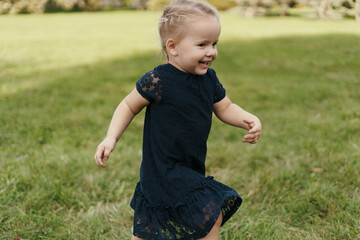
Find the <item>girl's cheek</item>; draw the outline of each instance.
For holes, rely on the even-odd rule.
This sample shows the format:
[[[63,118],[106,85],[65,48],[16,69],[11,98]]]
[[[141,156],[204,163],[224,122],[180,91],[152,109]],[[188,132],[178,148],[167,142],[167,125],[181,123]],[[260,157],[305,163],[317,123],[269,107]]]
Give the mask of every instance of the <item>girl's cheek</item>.
[[[213,58],[214,61],[217,57],[218,55],[217,51]]]

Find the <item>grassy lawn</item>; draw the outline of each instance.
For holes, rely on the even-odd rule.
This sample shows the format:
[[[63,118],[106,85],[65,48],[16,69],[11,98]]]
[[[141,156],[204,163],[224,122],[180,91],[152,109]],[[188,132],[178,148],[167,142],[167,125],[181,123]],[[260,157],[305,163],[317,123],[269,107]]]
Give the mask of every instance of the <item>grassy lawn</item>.
[[[99,169],[92,158],[97,145],[104,137],[114,109],[124,96],[134,88],[136,80],[145,72],[162,63],[156,25],[159,14],[148,12],[111,12],[107,13],[86,13],[12,16],[0,16],[0,239],[130,239],[133,212],[129,205],[135,185],[139,178],[144,111],[136,117],[115,149],[106,169]],[[223,14],[221,19],[223,30],[219,45],[219,57],[214,66],[232,101],[260,117],[263,123],[263,137],[257,145],[243,144],[241,140],[245,132],[223,124],[215,118],[208,144],[207,173],[237,190],[245,201],[235,216],[221,229],[221,240],[242,239],[275,240],[360,239],[360,25],[352,21],[313,21],[294,18],[245,19],[229,14]]]

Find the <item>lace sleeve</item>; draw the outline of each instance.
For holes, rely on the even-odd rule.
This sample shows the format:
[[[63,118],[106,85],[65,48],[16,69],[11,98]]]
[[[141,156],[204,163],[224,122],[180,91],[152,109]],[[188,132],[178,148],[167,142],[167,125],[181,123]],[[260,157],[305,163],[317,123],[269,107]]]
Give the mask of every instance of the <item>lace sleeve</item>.
[[[159,77],[155,72],[156,71],[151,71],[146,73],[137,81],[136,86],[138,92],[146,99],[151,102],[155,102],[157,103],[161,102],[162,86],[162,82]]]

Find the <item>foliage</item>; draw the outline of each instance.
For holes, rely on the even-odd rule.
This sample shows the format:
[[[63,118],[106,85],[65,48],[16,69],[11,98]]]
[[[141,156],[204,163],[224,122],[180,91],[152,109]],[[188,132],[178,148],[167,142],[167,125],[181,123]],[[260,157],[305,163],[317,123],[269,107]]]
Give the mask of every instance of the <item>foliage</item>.
[[[209,0],[207,1],[219,10],[219,11],[226,10],[227,10],[236,6],[237,4],[235,0],[220,0],[222,1],[216,0]]]
[[[334,14],[333,10],[336,9],[340,9],[341,13],[341,16],[345,16],[346,17],[350,16],[349,9],[353,9],[355,6],[355,1],[357,0],[306,0],[307,4],[317,9],[317,14],[319,18],[323,19],[329,17]]]
[[[349,10],[355,7],[355,0],[236,0],[238,4],[238,12],[243,15],[247,17],[270,15],[277,11],[277,14],[283,16],[289,15],[289,8],[312,8],[317,14],[313,17],[324,18],[332,18],[353,17],[354,13]]]
[[[148,0],[133,0],[131,6],[132,7],[136,9],[138,9],[142,10],[147,8],[147,6]]]
[[[44,10],[44,6],[47,0],[6,0],[0,2],[0,14],[8,13],[12,14],[25,13],[42,13]]]
[[[39,13],[57,11],[70,11],[77,10],[90,11],[94,11],[104,9],[111,9],[123,7],[129,7],[136,4],[136,0],[4,0],[0,2],[0,14],[4,14],[8,13],[12,14],[23,13]]]
[[[161,10],[165,7],[164,6],[168,5],[171,1],[172,0],[149,0],[147,3],[147,7],[151,10]]]
[[[225,10],[227,10],[231,8],[236,6],[236,4],[235,0],[206,0],[220,11]],[[173,1],[171,0],[148,0],[147,5],[149,9],[154,10],[159,10],[163,9],[163,7]]]
[[[247,17],[270,15],[278,15],[283,16],[290,15],[290,8],[304,8],[311,7],[315,13],[313,17],[326,18],[334,18],[351,17],[358,16],[360,20],[360,0],[206,0],[220,10],[225,10],[234,9],[233,12],[237,12]],[[121,8],[160,10],[174,0],[0,0],[0,14],[35,13],[62,11],[90,11],[107,10]]]
[[[133,213],[129,205],[135,185],[139,178],[144,110],[135,118],[116,146],[106,169],[97,168],[93,158],[96,147],[105,134],[113,112],[120,100],[134,88],[136,80],[146,71],[161,63],[157,29],[158,12],[123,11],[117,12],[55,14],[22,16],[2,16],[0,23],[0,174],[0,239],[130,239]],[[222,13],[222,32],[218,57],[214,66],[232,101],[259,116],[263,124],[263,137],[257,145],[242,144],[245,131],[225,125],[215,118],[208,143],[207,174],[237,190],[244,200],[239,210],[221,230],[221,239],[259,239],[264,240],[285,239],[300,240],[341,239],[354,240],[360,238],[360,200],[359,196],[360,168],[360,142],[359,81],[360,29],[355,21],[309,21],[296,18],[246,19],[227,13]]]

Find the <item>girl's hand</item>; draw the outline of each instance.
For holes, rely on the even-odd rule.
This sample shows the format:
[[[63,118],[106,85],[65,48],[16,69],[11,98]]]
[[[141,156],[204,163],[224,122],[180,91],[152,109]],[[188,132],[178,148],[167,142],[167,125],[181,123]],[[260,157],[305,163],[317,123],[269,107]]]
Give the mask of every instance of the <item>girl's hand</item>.
[[[98,145],[97,150],[94,156],[94,158],[96,162],[97,165],[104,168],[106,165],[104,162],[104,160],[108,160],[110,154],[113,150],[114,149],[116,144],[116,140],[107,137]]]
[[[249,126],[250,130],[249,130],[247,135],[244,136],[243,141],[243,142],[247,142],[253,144],[257,143],[261,135],[261,124],[259,123],[255,123],[254,121],[244,120],[242,121],[247,124]]]

